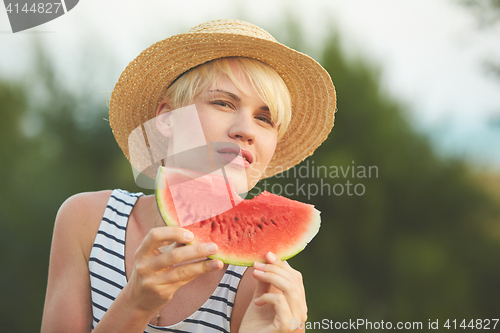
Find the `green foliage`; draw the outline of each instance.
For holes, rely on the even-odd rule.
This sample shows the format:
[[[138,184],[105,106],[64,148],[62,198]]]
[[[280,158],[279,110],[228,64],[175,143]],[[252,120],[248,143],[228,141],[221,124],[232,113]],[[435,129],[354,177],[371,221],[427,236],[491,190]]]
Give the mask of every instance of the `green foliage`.
[[[494,28],[500,21],[500,0],[455,0],[460,4],[469,9],[476,17],[481,28],[487,30]],[[490,58],[483,61],[483,67],[485,72],[497,78],[500,78],[500,64],[496,58],[487,57],[485,58]],[[495,118],[493,121],[493,125],[495,125]]]
[[[471,9],[474,13],[479,19],[482,26],[487,26],[495,24],[500,18],[500,0],[457,0],[457,2]]]
[[[56,77],[56,72],[39,45],[35,44],[36,71],[31,73],[29,81],[11,82],[0,81],[0,113],[2,117],[0,124],[0,171],[2,175],[2,185],[0,191],[0,244],[2,273],[0,277],[1,299],[0,304],[2,332],[39,332],[46,284],[52,230],[57,209],[66,198],[79,192],[121,187],[139,190],[133,182],[130,167],[114,140],[108,122],[103,120],[107,115],[106,104],[92,96],[81,96],[77,99]],[[77,116],[77,112],[86,112],[84,127]],[[99,111],[91,113],[87,111],[93,109]]]

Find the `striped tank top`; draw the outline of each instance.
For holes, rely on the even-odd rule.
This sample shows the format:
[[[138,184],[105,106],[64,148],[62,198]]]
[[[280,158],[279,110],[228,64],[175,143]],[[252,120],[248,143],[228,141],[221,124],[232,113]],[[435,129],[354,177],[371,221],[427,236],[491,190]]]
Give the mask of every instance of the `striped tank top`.
[[[142,193],[131,193],[121,190],[114,190],[109,200],[93,245],[89,261],[93,318],[92,329],[96,326],[112,303],[127,283],[125,271],[125,237],[128,219],[134,205]],[[229,332],[231,315],[237,288],[246,267],[229,265],[215,291],[203,305],[189,317],[178,323],[167,327],[161,327],[149,325],[145,328],[144,333],[174,332],[180,333],[205,332]]]

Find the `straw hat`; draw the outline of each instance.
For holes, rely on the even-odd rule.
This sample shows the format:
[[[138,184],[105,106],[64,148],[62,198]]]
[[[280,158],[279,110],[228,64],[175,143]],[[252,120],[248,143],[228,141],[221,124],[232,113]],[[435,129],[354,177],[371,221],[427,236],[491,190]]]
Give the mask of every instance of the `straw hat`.
[[[279,43],[267,32],[253,24],[236,20],[216,20],[199,25],[182,34],[176,35],[158,42],[146,49],[128,65],[121,75],[112,93],[110,101],[109,120],[114,135],[121,149],[137,170],[141,170],[152,163],[146,155],[143,162],[136,158],[132,162],[129,150],[129,134],[145,122],[155,117],[157,108],[168,86],[180,75],[192,68],[217,58],[238,56],[256,59],[272,67],[283,79],[291,94],[292,108],[292,118],[287,131],[278,143],[275,153],[262,178],[267,178],[286,170],[299,163],[312,154],[315,150],[327,137],[333,126],[336,107],[336,94],[331,78],[324,68],[310,57]]]

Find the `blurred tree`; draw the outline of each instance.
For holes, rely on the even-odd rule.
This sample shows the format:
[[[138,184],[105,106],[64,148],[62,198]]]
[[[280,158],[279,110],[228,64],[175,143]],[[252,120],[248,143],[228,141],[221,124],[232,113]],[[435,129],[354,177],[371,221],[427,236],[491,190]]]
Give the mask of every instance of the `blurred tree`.
[[[326,42],[321,63],[331,74],[338,93],[338,110],[334,128],[329,138],[313,156],[283,175],[278,175],[267,181],[267,189],[283,194],[285,184],[294,184],[288,190],[295,189],[294,199],[314,203],[322,213],[323,222],[320,232],[304,252],[289,261],[303,272],[308,298],[310,321],[317,321],[326,318],[338,321],[365,319],[373,321],[421,321],[426,325],[431,320],[487,318],[497,318],[500,307],[491,292],[500,292],[497,282],[500,278],[500,268],[494,264],[500,253],[500,240],[490,233],[491,221],[500,221],[499,209],[463,162],[441,158],[433,150],[427,138],[414,130],[405,107],[380,87],[379,70],[364,59],[344,55],[339,36],[332,36]],[[369,178],[358,172],[364,168],[368,170],[370,166],[376,167]],[[350,168],[345,176],[329,171],[356,167],[353,175]],[[358,194],[364,188],[364,195],[354,195],[354,187],[358,183]],[[343,189],[344,193],[338,196],[332,192],[335,185],[338,193]],[[328,168],[328,174],[321,173],[320,166]],[[347,194],[348,180],[351,185],[351,195]],[[293,43],[300,50],[300,39]],[[264,182],[257,184],[263,190]]]
[[[500,0],[456,0],[461,4],[470,8],[478,17],[480,21],[481,26],[484,27],[490,26],[497,23],[500,19]]]
[[[23,252],[26,257],[25,246],[27,242],[22,241],[22,232],[16,229],[23,228],[22,224],[18,226],[12,224],[17,214],[15,210],[9,207],[14,200],[12,198],[18,190],[11,181],[15,174],[19,174],[22,170],[17,170],[13,157],[18,150],[27,150],[29,145],[26,141],[19,138],[18,127],[20,120],[25,109],[25,92],[21,87],[0,82],[0,106],[2,118],[0,125],[0,171],[2,178],[2,183],[0,193],[0,250],[2,254],[0,261],[2,272],[0,276],[1,299],[0,304],[0,326],[8,331],[16,332],[15,323],[10,321],[13,308],[21,313],[28,307],[28,313],[33,314],[29,309],[31,306],[29,290],[40,290],[29,278],[34,273],[29,260],[25,262],[19,261],[19,254]],[[17,206],[19,210],[25,210],[25,207],[21,207],[22,203],[18,202]],[[19,281],[21,288],[15,288]],[[18,294],[16,289],[21,289]]]
[[[500,22],[500,0],[456,0],[460,4],[470,9],[472,12],[478,19],[479,24],[482,29],[490,29],[494,26]],[[484,67],[487,73],[492,74],[500,78],[500,64],[497,59],[494,60],[490,59],[484,62]]]
[[[0,191],[0,244],[2,273],[0,277],[1,298],[0,305],[0,326],[4,332],[39,332],[46,284],[49,253],[53,224],[58,207],[67,197],[79,192],[120,187],[141,190],[134,184],[129,165],[115,142],[107,121],[102,119],[107,116],[107,105],[94,94],[86,94],[81,92],[92,91],[82,79],[79,97],[67,89],[66,83],[59,81],[61,77],[54,69],[53,64],[39,42],[35,41],[33,51],[37,62],[27,81],[5,82],[0,80],[0,113],[2,117],[0,124],[0,171],[2,175],[2,185]]]
[[[500,0],[456,0],[460,4],[470,9],[477,18],[481,29],[493,29],[500,21]],[[498,57],[493,59],[491,57],[483,61],[483,67],[486,74],[491,75],[500,80],[500,64]],[[489,119],[489,125],[493,128],[500,129],[500,112],[498,112]]]

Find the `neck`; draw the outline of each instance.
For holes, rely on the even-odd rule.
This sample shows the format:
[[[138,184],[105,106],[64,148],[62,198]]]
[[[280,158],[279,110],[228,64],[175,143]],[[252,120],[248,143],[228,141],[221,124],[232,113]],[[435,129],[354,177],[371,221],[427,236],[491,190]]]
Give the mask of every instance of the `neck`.
[[[141,197],[136,204],[132,212],[132,213],[139,224],[144,233],[146,233],[151,229],[156,227],[165,226],[165,224],[159,212],[154,195],[149,196]]]

